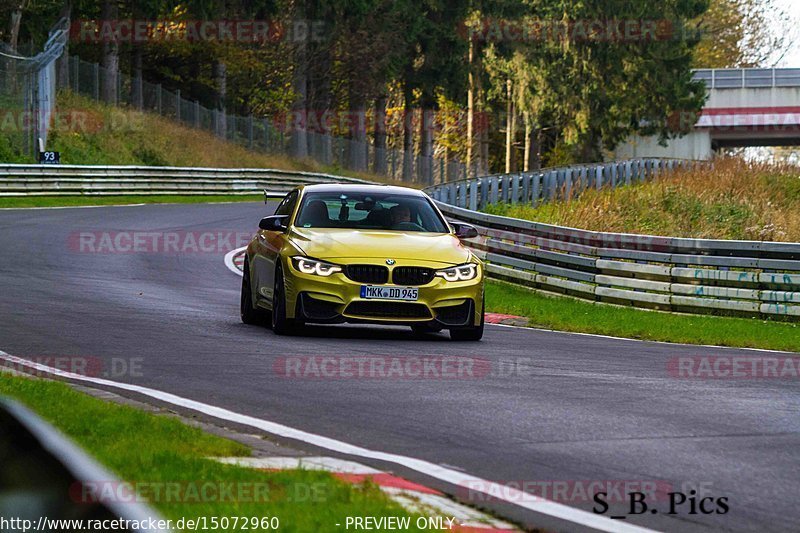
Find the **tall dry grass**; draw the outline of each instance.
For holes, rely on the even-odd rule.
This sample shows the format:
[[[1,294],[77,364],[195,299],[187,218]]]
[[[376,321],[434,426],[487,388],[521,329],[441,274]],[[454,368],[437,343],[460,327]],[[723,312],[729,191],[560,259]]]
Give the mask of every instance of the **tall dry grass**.
[[[538,207],[495,205],[486,209],[493,213],[543,222],[600,231],[622,232],[686,237],[800,242],[800,167],[747,162],[737,158],[717,159],[713,166],[695,170],[682,170],[667,174],[649,182],[616,189],[589,190],[577,199],[552,203]]]

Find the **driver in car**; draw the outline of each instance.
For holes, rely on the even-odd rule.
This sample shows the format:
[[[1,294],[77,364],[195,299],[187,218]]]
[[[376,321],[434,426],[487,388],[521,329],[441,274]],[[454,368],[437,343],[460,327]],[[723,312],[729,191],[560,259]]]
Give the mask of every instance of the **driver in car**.
[[[411,222],[411,215],[410,210],[407,206],[403,205],[396,205],[391,208],[390,211],[392,226],[393,227],[397,226],[403,223],[407,223]]]

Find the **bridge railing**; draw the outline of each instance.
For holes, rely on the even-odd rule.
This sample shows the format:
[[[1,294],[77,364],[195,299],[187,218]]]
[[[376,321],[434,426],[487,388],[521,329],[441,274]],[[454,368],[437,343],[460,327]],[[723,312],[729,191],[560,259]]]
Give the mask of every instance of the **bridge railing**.
[[[770,88],[775,87],[800,87],[800,68],[745,68],[741,69],[699,69],[694,71],[694,79],[704,81],[708,89]]]

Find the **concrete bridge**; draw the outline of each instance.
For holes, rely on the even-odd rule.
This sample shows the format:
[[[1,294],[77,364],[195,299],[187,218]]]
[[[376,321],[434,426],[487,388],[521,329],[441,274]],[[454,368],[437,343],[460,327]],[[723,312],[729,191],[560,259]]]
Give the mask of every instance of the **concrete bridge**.
[[[709,92],[709,96],[701,115],[696,121],[692,132],[683,137],[670,140],[666,147],[659,146],[657,138],[632,137],[628,142],[618,147],[612,157],[620,159],[642,157],[668,157],[692,159],[710,159],[718,149],[729,147],[785,146],[800,146],[800,68],[780,69],[707,69],[695,71],[694,78],[705,82]],[[671,118],[678,121],[695,120],[694,116],[678,115]]]

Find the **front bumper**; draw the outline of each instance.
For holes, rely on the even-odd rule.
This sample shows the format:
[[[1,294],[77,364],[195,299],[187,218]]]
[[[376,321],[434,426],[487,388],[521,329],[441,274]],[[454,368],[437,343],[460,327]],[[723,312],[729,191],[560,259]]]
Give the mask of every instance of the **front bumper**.
[[[319,323],[364,322],[402,325],[427,323],[444,328],[479,326],[481,320],[484,285],[483,280],[483,266],[478,264],[478,277],[470,281],[449,282],[437,276],[427,284],[416,286],[419,298],[414,302],[361,298],[361,286],[368,284],[351,280],[343,273],[337,273],[327,277],[305,274],[295,269],[288,259],[284,265],[288,317]],[[431,266],[420,262],[403,261],[402,266]],[[378,264],[364,259],[357,264]]]

